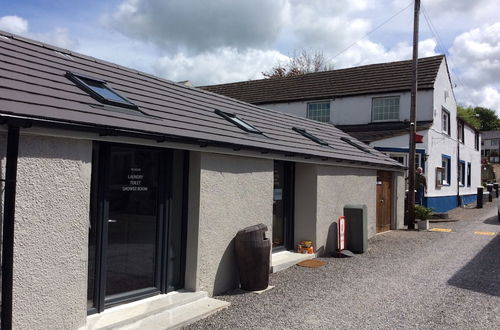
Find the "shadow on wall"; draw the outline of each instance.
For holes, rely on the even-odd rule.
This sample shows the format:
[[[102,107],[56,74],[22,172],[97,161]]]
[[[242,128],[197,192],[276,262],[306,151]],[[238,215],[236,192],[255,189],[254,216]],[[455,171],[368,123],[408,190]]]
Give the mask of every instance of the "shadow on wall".
[[[500,272],[500,264],[498,261],[498,257],[500,254],[500,236],[496,236],[469,262],[449,279],[448,284],[460,288],[469,290],[494,296],[500,297],[500,281],[498,275]]]
[[[327,237],[326,243],[321,255],[327,256],[331,256],[336,250],[337,246],[338,231],[337,222],[332,222],[329,227]]]
[[[236,260],[234,242],[234,237],[229,243],[224,252],[220,260],[218,268],[215,276],[213,290],[213,295],[221,294],[225,292],[239,287],[239,278]]]

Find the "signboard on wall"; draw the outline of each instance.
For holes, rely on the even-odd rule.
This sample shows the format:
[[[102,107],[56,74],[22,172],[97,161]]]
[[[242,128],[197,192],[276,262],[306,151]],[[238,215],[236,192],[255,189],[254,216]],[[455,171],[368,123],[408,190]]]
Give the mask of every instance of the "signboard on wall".
[[[337,222],[338,228],[338,251],[339,253],[343,250],[345,249],[345,228],[346,230],[345,221],[346,221],[344,216],[340,216],[342,217],[339,217]]]

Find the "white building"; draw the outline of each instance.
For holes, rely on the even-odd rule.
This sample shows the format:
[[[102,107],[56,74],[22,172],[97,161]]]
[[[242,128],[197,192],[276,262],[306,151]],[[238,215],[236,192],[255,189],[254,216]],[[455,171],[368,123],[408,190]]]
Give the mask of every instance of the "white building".
[[[483,157],[483,161],[486,161],[490,163],[499,163],[500,149],[500,130],[493,130],[491,131],[485,131],[481,132],[481,156]]]
[[[400,61],[313,73],[292,77],[250,81],[202,87],[208,90],[268,108],[324,122],[330,122],[353,136],[386,153],[403,164],[407,165],[409,139],[408,132],[410,113],[411,61]],[[424,170],[428,184],[425,204],[436,211],[443,212],[451,209],[462,203],[475,202],[476,187],[480,184],[480,137],[477,131],[457,117],[456,103],[445,57],[440,55],[419,59],[419,89],[417,97],[417,119],[418,134],[423,135],[423,143],[417,144],[417,162]]]

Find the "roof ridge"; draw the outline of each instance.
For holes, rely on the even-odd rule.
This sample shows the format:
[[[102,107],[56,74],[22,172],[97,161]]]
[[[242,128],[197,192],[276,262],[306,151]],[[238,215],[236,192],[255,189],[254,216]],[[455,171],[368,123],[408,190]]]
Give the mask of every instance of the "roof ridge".
[[[242,85],[256,82],[267,81],[278,81],[283,80],[302,79],[302,78],[314,75],[323,75],[341,71],[350,70],[362,69],[375,66],[388,66],[396,64],[405,64],[413,62],[410,58],[409,60],[403,60],[388,62],[382,62],[363,65],[330,70],[321,71],[315,72],[311,72],[298,75],[285,77],[267,78],[258,79],[227,83],[208,85],[196,86],[200,88],[224,86],[242,84]],[[440,54],[431,56],[419,58],[419,62],[422,61],[427,61],[432,59],[445,58],[447,57],[443,54]]]

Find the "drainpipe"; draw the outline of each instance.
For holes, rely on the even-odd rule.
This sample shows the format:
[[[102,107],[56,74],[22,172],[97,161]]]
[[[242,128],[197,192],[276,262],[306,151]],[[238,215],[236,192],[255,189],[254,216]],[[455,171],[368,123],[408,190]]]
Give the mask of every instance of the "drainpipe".
[[[12,330],[12,318],[13,268],[14,246],[14,227],[15,207],[17,168],[19,140],[19,134],[20,130],[18,126],[14,126],[8,125],[6,159],[6,172],[4,182],[5,182],[4,197],[3,226],[2,263],[2,291],[1,295],[2,299],[1,304],[1,329],[8,330]]]
[[[455,206],[459,207],[461,206],[460,199],[460,179],[459,179],[462,172],[460,170],[460,142],[458,128],[457,131],[457,167],[456,165],[457,171],[457,205]],[[458,121],[457,123],[457,129],[458,127]],[[464,180],[464,178],[461,179]],[[465,133],[464,131],[464,133],[463,136]]]

